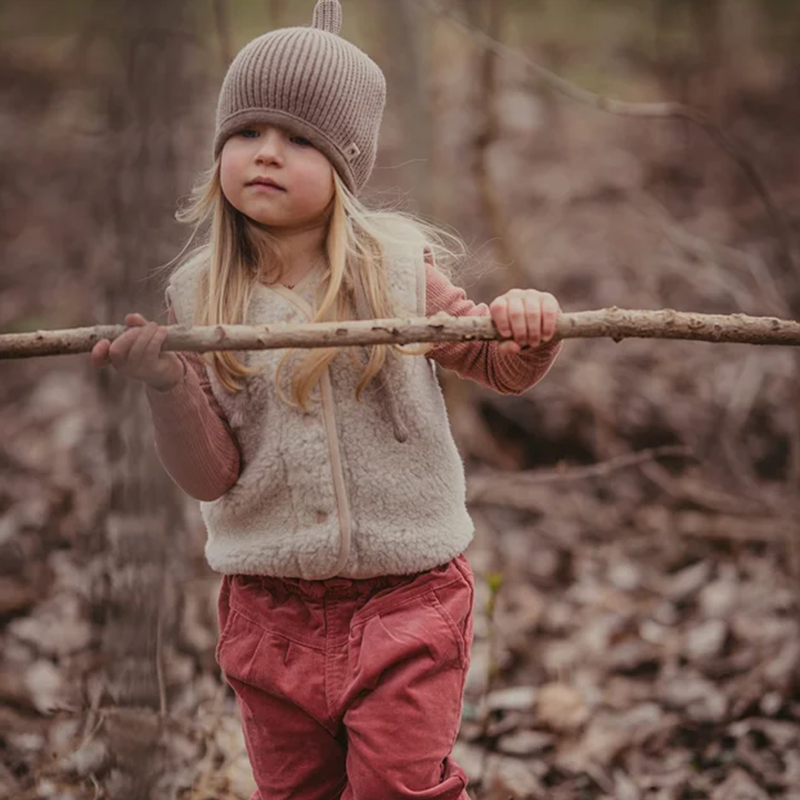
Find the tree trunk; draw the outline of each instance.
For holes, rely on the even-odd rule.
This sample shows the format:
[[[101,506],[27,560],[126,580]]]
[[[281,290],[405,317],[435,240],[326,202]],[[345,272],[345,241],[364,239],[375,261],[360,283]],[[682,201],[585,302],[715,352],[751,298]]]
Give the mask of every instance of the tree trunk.
[[[150,800],[157,795],[156,785],[171,772],[161,733],[161,715],[167,708],[159,660],[165,635],[174,619],[174,594],[165,582],[167,552],[174,553],[176,534],[181,522],[181,500],[160,464],[153,445],[152,427],[142,385],[119,377],[112,369],[97,373],[98,389],[108,410],[106,444],[109,484],[106,536],[107,591],[102,604],[106,699],[104,734],[114,763],[106,787],[109,796],[136,800]],[[147,275],[167,254],[166,222],[180,191],[177,173],[184,155],[177,147],[187,139],[177,130],[188,98],[199,94],[189,82],[189,63],[195,19],[190,0],[106,0],[95,12],[103,15],[95,35],[105,39],[104,62],[95,64],[97,87],[106,110],[107,133],[98,149],[97,174],[103,177],[96,193],[97,237],[110,251],[101,273],[93,277],[92,285],[99,287],[97,316],[122,321],[125,313],[140,309],[152,319],[161,310],[161,291],[145,292]],[[181,576],[177,560],[170,577]]]
[[[424,66],[418,23],[419,7],[411,0],[394,0],[377,4],[380,16],[378,31],[382,51],[387,55],[382,61],[391,92],[390,115],[387,124],[396,126],[402,133],[402,142],[403,184],[413,189],[413,201],[424,214],[431,214],[430,197],[431,121],[430,86]]]

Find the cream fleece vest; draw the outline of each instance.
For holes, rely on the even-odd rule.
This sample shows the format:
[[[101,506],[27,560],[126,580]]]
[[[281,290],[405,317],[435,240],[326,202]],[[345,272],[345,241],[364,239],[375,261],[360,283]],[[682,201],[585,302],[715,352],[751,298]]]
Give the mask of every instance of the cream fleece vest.
[[[240,447],[242,468],[238,481],[224,496],[213,502],[199,502],[207,531],[206,556],[211,568],[225,574],[254,574],[311,579],[336,577],[360,578],[425,571],[448,561],[467,548],[475,529],[466,507],[464,466],[451,435],[445,404],[432,361],[424,356],[396,356],[388,373],[399,412],[409,432],[405,442],[397,441],[385,403],[381,403],[377,377],[355,401],[355,390],[365,363],[363,348],[345,348],[329,366],[311,396],[308,413],[288,406],[278,396],[275,381],[277,367],[286,350],[238,351],[238,359],[262,372],[247,379],[244,390],[234,395],[220,385],[212,368],[207,367],[208,378]],[[247,314],[249,324],[304,323],[312,320],[314,292],[322,273],[318,267],[293,288],[257,284]],[[422,255],[392,257],[387,264],[390,288],[399,307],[416,316],[425,316],[425,269]],[[204,263],[192,260],[174,272],[166,292],[180,324],[193,324],[194,300]],[[283,367],[282,385],[287,396],[292,361]],[[351,349],[362,357],[356,365]]]

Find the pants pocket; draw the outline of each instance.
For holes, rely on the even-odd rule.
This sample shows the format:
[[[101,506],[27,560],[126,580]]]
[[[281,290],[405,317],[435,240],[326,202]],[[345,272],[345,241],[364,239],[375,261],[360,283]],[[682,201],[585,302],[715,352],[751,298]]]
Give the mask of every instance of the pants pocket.
[[[230,584],[231,578],[225,574],[221,583],[219,593],[217,604],[218,621],[220,633],[215,650],[215,659],[220,665],[220,653],[222,645],[229,631],[232,620],[232,615],[230,605],[230,597],[231,591]]]
[[[234,680],[246,683],[253,682],[253,665],[262,642],[267,635],[259,626],[233,608],[230,611],[225,629],[217,645],[217,661],[223,674],[228,681],[233,686]],[[285,652],[288,642],[283,642]]]
[[[472,620],[474,597],[474,590],[472,584],[465,579],[441,588],[434,588],[428,595],[429,601],[447,625],[458,647],[460,666],[464,669],[468,668],[472,638]]]

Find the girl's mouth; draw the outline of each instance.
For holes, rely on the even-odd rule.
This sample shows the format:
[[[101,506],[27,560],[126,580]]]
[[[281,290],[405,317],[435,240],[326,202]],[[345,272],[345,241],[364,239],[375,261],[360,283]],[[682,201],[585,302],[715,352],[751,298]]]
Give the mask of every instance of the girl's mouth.
[[[248,185],[257,188],[271,189],[281,191],[285,191],[284,187],[279,184],[272,178],[268,176],[258,176],[246,184]]]
[[[272,192],[285,192],[286,190],[282,188],[272,184],[262,183],[257,182],[249,184],[249,187],[258,190]]]

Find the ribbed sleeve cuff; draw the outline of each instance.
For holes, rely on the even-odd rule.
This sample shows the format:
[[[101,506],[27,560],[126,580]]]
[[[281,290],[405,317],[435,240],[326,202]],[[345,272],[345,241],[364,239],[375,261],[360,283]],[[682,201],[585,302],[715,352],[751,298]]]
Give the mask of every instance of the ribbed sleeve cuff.
[[[191,418],[191,412],[195,412],[197,408],[196,397],[202,391],[196,371],[189,367],[182,355],[177,354],[183,366],[184,372],[182,380],[174,387],[167,391],[161,391],[149,385],[145,386],[146,396],[152,412],[154,422],[158,428],[160,423],[171,426],[176,423],[185,422]]]
[[[563,341],[548,342],[538,347],[527,350],[523,350],[519,353],[510,357],[519,361],[542,365],[553,361],[560,351]]]

